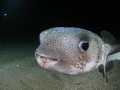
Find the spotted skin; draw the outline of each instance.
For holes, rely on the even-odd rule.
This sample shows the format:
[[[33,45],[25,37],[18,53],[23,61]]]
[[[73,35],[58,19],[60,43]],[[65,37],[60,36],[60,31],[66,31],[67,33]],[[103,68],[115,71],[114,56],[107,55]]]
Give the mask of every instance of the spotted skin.
[[[84,29],[72,27],[54,27],[56,28],[51,28],[44,31],[40,33],[40,44],[38,48],[36,49],[35,54],[36,59],[40,66],[46,69],[48,69],[62,73],[73,75],[76,75],[88,72],[97,68],[101,64],[105,64],[107,60],[103,59],[103,52],[104,52],[101,46],[106,44],[99,36],[92,32]],[[82,46],[84,42],[87,42],[89,45],[86,51],[82,47]],[[107,57],[108,54],[104,55]],[[108,51],[110,51],[109,49]]]

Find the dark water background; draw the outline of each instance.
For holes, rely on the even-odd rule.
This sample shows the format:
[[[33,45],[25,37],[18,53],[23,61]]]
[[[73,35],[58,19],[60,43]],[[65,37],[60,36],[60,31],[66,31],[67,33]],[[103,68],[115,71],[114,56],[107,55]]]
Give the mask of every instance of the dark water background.
[[[119,19],[120,17],[119,1],[108,1],[104,0],[96,1],[83,0],[67,1],[62,0],[58,1],[54,0],[48,1],[40,0],[28,0],[30,1],[24,0],[16,0],[18,1],[10,0],[1,0],[0,3],[0,40],[4,38],[7,39],[13,39],[18,38],[23,40],[26,39],[37,39],[40,32],[46,29],[53,27],[78,27],[89,30],[96,33],[100,35],[100,31],[105,30],[106,30],[113,34],[114,36],[119,37],[119,35],[117,35],[120,28],[120,21]],[[6,16],[3,15],[6,13]]]

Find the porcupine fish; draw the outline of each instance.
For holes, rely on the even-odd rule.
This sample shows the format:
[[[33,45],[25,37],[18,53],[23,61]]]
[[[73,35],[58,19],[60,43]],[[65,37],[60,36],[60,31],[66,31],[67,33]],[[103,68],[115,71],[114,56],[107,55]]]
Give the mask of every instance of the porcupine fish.
[[[35,53],[35,57],[40,66],[46,69],[53,70],[62,73],[66,74],[75,75],[82,74],[88,72],[97,68],[101,65],[103,65],[104,72],[103,73],[106,79],[106,70],[105,66],[108,61],[114,60],[118,60],[120,59],[120,55],[119,53],[120,49],[120,45],[115,45],[115,39],[109,32],[105,31],[103,31],[101,32],[102,38],[100,37],[96,34],[90,31],[84,29],[72,27],[54,27],[41,32],[39,36],[40,44],[38,48],[36,49]]]

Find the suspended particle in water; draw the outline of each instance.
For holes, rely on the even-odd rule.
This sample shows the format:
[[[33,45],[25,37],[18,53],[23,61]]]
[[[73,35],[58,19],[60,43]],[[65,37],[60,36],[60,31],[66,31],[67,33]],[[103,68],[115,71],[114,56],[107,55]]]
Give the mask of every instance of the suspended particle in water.
[[[5,16],[8,14],[4,13],[4,17]]]

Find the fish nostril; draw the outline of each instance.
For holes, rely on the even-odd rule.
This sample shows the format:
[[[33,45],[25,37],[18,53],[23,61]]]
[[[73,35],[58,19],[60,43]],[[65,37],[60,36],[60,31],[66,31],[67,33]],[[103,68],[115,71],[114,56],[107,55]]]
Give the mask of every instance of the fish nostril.
[[[35,59],[38,60],[39,56],[38,54],[35,54]]]
[[[39,57],[39,54],[35,54],[36,57]]]

